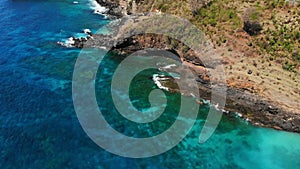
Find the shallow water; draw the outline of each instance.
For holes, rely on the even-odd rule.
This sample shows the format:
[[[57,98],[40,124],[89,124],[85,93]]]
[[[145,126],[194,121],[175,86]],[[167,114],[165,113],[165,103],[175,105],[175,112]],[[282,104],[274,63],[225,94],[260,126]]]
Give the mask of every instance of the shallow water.
[[[287,168],[300,168],[300,135],[252,126],[236,118],[223,116],[222,120],[213,136],[204,144],[198,144],[198,138],[206,117],[208,109],[208,105],[200,107],[197,121],[193,128],[184,140],[174,148],[163,154],[154,157],[142,159],[133,159],[121,157],[108,153],[93,143],[83,131],[78,121],[73,106],[71,86],[72,74],[76,58],[80,51],[76,49],[59,47],[55,42],[64,40],[87,28],[94,32],[109,22],[103,16],[94,14],[89,1],[78,0],[79,4],[73,4],[73,1],[62,1],[54,0],[44,1],[2,0],[0,4],[0,25],[1,29],[0,54],[0,84],[0,168],[139,168],[268,168],[272,169]],[[170,126],[177,117],[179,94],[166,93],[169,100],[167,109],[158,121],[149,125],[137,124],[123,118],[115,109],[111,99],[110,84],[112,73],[123,58],[109,54],[105,59],[98,74],[96,86],[98,103],[107,121],[117,130],[127,135],[138,137],[152,136],[162,132]],[[141,109],[149,107],[147,100],[149,91],[157,87],[151,79],[153,73],[159,73],[155,70],[142,72],[136,79],[137,85],[132,87],[131,98],[134,102],[135,106]]]

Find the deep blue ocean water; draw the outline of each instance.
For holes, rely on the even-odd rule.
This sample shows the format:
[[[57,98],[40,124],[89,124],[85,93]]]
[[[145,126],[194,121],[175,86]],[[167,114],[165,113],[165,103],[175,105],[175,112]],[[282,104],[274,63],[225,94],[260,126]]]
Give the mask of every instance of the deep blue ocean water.
[[[103,16],[94,14],[87,0],[78,0],[79,4],[75,4],[69,0],[0,0],[0,28],[1,32],[0,51],[0,168],[40,168],[134,168],[260,168],[265,169],[300,168],[300,134],[276,131],[272,129],[254,127],[236,118],[224,116],[216,132],[205,144],[198,144],[198,137],[207,114],[208,106],[202,106],[199,112],[199,117],[193,129],[181,143],[171,150],[158,156],[142,159],[130,159],[111,154],[99,147],[89,139],[80,126],[73,106],[71,86],[72,80],[72,74],[75,62],[80,50],[58,46],[56,42],[65,40],[87,28],[94,32],[109,22]],[[105,58],[104,71],[101,82],[96,88],[103,91],[98,96],[99,105],[104,107],[107,120],[117,129],[125,133],[135,133],[144,135],[143,130],[139,130],[127,121],[122,119],[114,109],[108,94],[111,72],[121,60],[117,56]],[[135,86],[137,91],[134,95],[138,99],[146,94],[138,91],[144,87],[156,88],[149,78],[149,72],[145,72],[140,78],[146,81],[139,86]],[[155,129],[160,130],[163,124],[158,123]],[[176,95],[173,95],[174,107],[176,107]],[[173,118],[172,109],[169,110],[169,118]]]

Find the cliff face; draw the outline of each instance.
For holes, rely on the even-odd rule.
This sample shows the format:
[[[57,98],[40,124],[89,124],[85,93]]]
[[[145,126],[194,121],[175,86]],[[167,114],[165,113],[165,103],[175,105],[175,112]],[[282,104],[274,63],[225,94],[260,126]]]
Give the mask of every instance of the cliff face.
[[[137,3],[140,1],[136,0],[96,0],[100,5],[107,8],[108,10],[106,13],[112,17],[115,18],[119,18],[123,16],[130,15],[130,14],[138,12],[137,9]]]
[[[271,61],[265,58],[270,56],[253,43],[257,37],[264,39],[264,35],[251,36],[244,31],[241,23],[242,17],[238,11],[244,11],[249,8],[253,2],[225,2],[216,0],[214,1],[205,1],[201,3],[198,1],[169,1],[162,3],[159,1],[142,1],[136,0],[132,1],[116,0],[96,0],[103,6],[108,8],[108,14],[120,17],[137,12],[165,12],[177,15],[188,19],[193,23],[201,28],[213,42],[216,52],[222,56],[222,62],[225,67],[228,87],[226,109],[235,112],[239,112],[243,113],[243,118],[249,119],[251,123],[257,125],[276,128],[300,133],[300,112],[299,108],[300,92],[297,93],[297,87],[300,82],[299,72],[287,72],[282,70],[280,61]],[[93,39],[78,43],[77,47],[93,47],[112,46],[114,50],[124,54],[129,54],[135,51],[147,48],[158,48],[170,51],[177,55],[184,62],[188,63],[195,71],[198,75],[199,89],[203,98],[210,99],[210,91],[209,78],[207,74],[207,69],[201,62],[198,55],[192,51],[180,42],[166,37],[148,34],[135,36],[121,40],[116,45],[114,36],[100,35],[93,35]],[[210,18],[206,23],[207,17],[213,17],[219,16],[220,21],[216,23],[216,18]],[[250,15],[255,21],[256,13]],[[236,7],[241,4],[243,7]]]
[[[244,84],[241,88],[237,88],[230,86],[228,86],[227,94],[226,109],[232,113],[235,112],[240,112],[243,118],[249,120],[252,124],[265,127],[272,127],[272,128],[300,133],[300,115],[295,113],[286,111],[279,106],[263,98],[248,91],[249,84]],[[199,84],[199,91],[202,98],[210,100],[211,96],[210,76],[207,74],[208,72],[201,61],[192,50],[187,49],[185,45],[178,41],[173,40],[173,44],[176,43],[176,47],[172,46],[169,39],[167,37],[148,34],[146,35],[139,35],[128,38],[118,42],[112,49],[124,55],[128,55],[134,52],[148,48],[157,48],[166,50],[171,52],[178,56],[178,57],[182,62],[186,62],[198,76],[196,80]],[[94,35],[94,39],[86,42],[84,47],[100,47],[98,44],[110,46],[114,44],[113,38],[105,35]],[[177,89],[173,89],[171,85],[165,84],[172,91],[177,91]]]
[[[114,18],[118,18],[123,16],[127,14],[127,11],[126,13],[124,7],[120,6],[119,1],[107,0],[96,0],[100,5],[107,8],[108,9],[106,13],[107,14]]]

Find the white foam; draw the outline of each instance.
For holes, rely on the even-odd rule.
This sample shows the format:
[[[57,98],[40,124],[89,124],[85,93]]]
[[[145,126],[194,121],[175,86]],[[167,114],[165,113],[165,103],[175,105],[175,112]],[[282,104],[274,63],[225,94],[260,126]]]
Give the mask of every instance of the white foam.
[[[197,97],[192,93],[190,93],[190,97],[191,95],[194,99],[195,98]]]
[[[222,109],[222,112],[228,114],[230,112],[227,110]]]
[[[67,47],[70,47],[75,44],[75,41],[73,37],[71,37],[67,39],[64,43],[65,43]]]
[[[241,118],[244,116],[240,113],[236,112],[235,112],[235,116]]]
[[[103,7],[94,0],[89,0],[91,10],[92,9],[93,9],[95,14],[102,14],[106,12],[107,12],[108,9],[104,7]]]
[[[162,67],[165,69],[169,69],[173,67],[176,67],[176,64],[172,64]]]
[[[89,29],[85,29],[82,31],[86,34],[91,34],[91,30]]]
[[[90,35],[91,31],[90,29],[85,29],[84,29],[82,34],[82,32],[80,33],[76,33],[74,36],[62,41],[57,42],[57,44],[62,45],[60,46],[70,47],[74,47],[73,44],[74,46],[75,42],[74,38],[84,39],[86,40],[90,38],[92,39],[94,38]]]
[[[80,2],[76,1],[73,1],[73,4],[78,4]]]
[[[158,88],[168,91],[170,90],[168,88],[163,86],[160,82],[160,80],[166,80],[169,78],[163,78],[159,76],[161,75],[155,74],[154,74],[152,79],[153,79],[154,82],[157,86]]]
[[[218,111],[222,110],[219,108],[219,104],[217,103],[218,104],[213,104],[214,108]]]
[[[75,43],[75,41],[73,37],[71,37],[67,39],[63,42],[60,42],[60,41],[56,43],[62,46],[69,47],[75,47],[73,46]]]

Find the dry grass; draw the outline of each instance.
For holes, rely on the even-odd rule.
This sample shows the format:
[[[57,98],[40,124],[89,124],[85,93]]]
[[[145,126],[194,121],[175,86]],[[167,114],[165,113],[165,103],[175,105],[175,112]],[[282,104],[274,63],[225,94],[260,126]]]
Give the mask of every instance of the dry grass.
[[[262,96],[268,100],[273,102],[277,105],[280,105],[287,110],[292,112],[299,113],[300,101],[300,45],[300,6],[291,5],[282,0],[263,0],[259,1],[249,0],[216,0],[204,7],[199,7],[196,14],[192,12],[199,6],[194,7],[195,1],[189,0],[143,0],[138,6],[138,12],[154,12],[159,11],[188,19],[201,30],[205,33],[208,38],[212,41],[218,53],[222,56],[224,61],[227,81],[229,86],[244,89]],[[249,16],[252,20],[256,20],[262,24],[263,30],[257,36],[251,36],[243,30],[243,21],[246,11],[251,8],[256,10]]]

